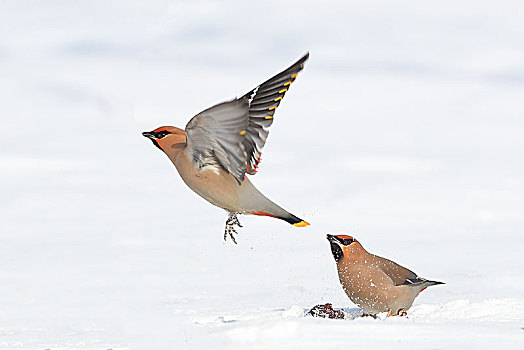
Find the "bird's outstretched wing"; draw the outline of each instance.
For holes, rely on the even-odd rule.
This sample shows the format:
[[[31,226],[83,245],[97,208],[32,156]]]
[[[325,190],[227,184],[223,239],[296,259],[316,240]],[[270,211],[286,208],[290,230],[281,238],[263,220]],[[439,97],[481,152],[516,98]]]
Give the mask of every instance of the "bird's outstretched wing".
[[[191,119],[186,126],[187,149],[191,154],[193,163],[197,168],[201,169],[207,164],[212,164],[218,162],[223,168],[233,175],[240,184],[244,177],[246,166],[246,153],[242,143],[245,137],[249,120],[248,113],[248,102],[246,98],[241,98],[230,101],[221,103],[203,111]]]
[[[187,148],[191,154],[195,165],[199,168],[217,161],[226,170],[233,175],[239,184],[244,180],[246,173],[254,175],[260,161],[261,150],[265,144],[268,133],[267,129],[272,123],[275,110],[278,106],[310,54],[307,54],[287,69],[268,80],[238,99],[218,104],[201,112],[192,118],[186,126]]]
[[[256,87],[244,96],[248,98],[249,104],[249,122],[246,136],[243,143],[247,156],[247,173],[252,175],[256,173],[259,164],[261,160],[261,150],[264,146],[269,132],[268,129],[272,124],[275,111],[281,102],[288,89],[304,66],[305,62],[310,56],[307,52],[304,56],[288,68]]]

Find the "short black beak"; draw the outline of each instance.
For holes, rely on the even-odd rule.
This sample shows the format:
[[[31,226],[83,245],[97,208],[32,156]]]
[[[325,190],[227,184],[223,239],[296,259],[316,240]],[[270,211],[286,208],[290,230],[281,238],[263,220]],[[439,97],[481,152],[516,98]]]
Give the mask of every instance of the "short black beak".
[[[152,132],[143,132],[142,134],[143,136],[148,138],[150,139],[154,139],[155,137],[154,133]]]
[[[334,243],[339,241],[337,239],[336,236],[328,234],[327,233],[326,239],[327,237],[328,241]]]

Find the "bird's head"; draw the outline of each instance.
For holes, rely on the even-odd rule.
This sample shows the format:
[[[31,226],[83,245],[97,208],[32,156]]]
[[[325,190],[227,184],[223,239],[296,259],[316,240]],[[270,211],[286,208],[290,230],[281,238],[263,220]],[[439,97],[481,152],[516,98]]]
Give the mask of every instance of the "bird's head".
[[[169,150],[180,149],[184,148],[186,144],[186,138],[184,130],[175,127],[169,126],[164,126],[156,129],[152,131],[142,133],[143,136],[149,138],[153,143],[156,146],[163,151],[167,153]]]
[[[332,235],[328,234],[327,238],[330,243],[332,253],[336,261],[341,260],[344,256],[348,256],[362,249],[362,247],[358,241],[354,238],[350,236],[344,235]]]

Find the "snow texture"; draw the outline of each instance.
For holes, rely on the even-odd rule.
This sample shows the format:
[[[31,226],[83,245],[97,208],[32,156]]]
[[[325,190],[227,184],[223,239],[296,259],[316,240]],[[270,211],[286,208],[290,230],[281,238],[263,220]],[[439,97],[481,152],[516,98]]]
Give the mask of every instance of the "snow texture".
[[[229,1],[2,1],[0,5],[0,196],[0,349],[328,349],[332,348],[435,349],[524,348],[524,277],[523,273],[524,181],[524,9],[520,1],[361,1],[267,1],[261,2]],[[268,217],[243,217],[237,245],[222,241],[226,213],[202,200],[185,186],[165,156],[140,134],[165,124],[183,127],[193,115],[216,103],[240,96],[296,60],[309,49],[311,57],[275,114],[260,170],[251,180],[269,198],[312,224],[300,229]],[[408,318],[363,319],[340,287],[326,233],[353,234],[370,252],[392,259],[427,278],[444,281],[446,285],[428,288],[415,301]],[[306,309],[328,302],[357,318],[341,320],[303,317]]]

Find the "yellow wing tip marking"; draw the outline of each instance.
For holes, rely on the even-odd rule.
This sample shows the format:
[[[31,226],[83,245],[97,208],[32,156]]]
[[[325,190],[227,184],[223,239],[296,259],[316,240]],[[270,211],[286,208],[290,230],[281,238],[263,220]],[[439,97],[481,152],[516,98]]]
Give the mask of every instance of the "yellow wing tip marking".
[[[246,130],[242,130],[239,134],[240,135],[245,135],[246,134]]]
[[[273,116],[265,116],[265,119],[273,119]]]
[[[282,86],[287,86],[291,84],[293,82],[289,81],[287,82]]]
[[[275,99],[274,98],[274,102],[276,102],[280,100],[282,100],[282,96],[279,97]]]
[[[297,77],[298,73],[295,73],[291,75],[292,80],[293,79]]]
[[[293,226],[300,227],[305,227],[311,225],[308,222],[304,221],[300,221],[300,222],[293,224]]]
[[[287,91],[287,88],[280,90],[279,93],[282,93]]]
[[[270,111],[276,109],[277,107],[278,106],[273,106],[269,108]]]

